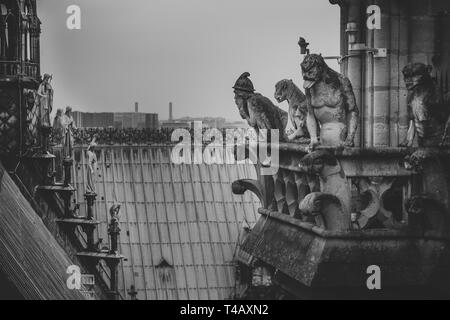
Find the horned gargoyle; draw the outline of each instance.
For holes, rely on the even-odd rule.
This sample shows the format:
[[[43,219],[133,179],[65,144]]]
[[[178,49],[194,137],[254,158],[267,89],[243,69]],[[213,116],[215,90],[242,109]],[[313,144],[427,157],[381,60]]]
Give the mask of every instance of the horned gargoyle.
[[[441,232],[448,230],[447,226],[449,211],[449,201],[448,197],[449,193],[445,167],[440,159],[438,154],[431,150],[423,149],[419,149],[404,159],[405,168],[414,171],[420,175],[422,180],[421,195],[416,195],[406,200],[405,205],[406,210],[412,218],[410,224],[413,228],[417,228],[417,222],[421,221],[421,227],[425,230],[431,230]]]
[[[339,162],[330,152],[323,150],[318,150],[306,155],[300,160],[299,167],[301,172],[310,174],[314,174],[318,176],[320,181],[320,192],[315,192],[311,193],[304,198],[300,204],[299,208],[303,215],[309,218],[314,217],[316,224],[330,231],[345,231],[350,229],[351,225],[350,205],[351,201],[351,188]]]

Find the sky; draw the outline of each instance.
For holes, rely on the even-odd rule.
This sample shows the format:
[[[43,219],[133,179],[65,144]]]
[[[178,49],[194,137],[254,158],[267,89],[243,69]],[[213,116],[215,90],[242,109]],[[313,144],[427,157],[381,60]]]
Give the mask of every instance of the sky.
[[[334,56],[339,54],[339,7],[326,0],[131,0],[124,1],[110,0],[38,0],[38,15],[42,22],[41,49],[41,72],[53,74],[54,100],[54,110],[69,105],[75,110],[94,112],[119,112],[134,111],[134,102],[139,102],[141,112],[155,112],[163,120],[168,118],[169,101],[173,101],[175,118],[186,116],[198,117],[203,116],[224,117],[230,120],[240,120],[239,114],[235,105],[232,87],[239,76],[245,71],[249,71],[256,90],[273,101],[275,83],[282,79],[293,79],[298,86],[302,86],[300,69],[301,57],[297,43],[300,35],[308,40],[311,52]],[[70,30],[65,26],[69,15],[65,12],[70,5],[78,5],[81,9],[81,30]],[[330,61],[329,65],[337,70],[337,63]],[[279,106],[286,110],[288,106],[284,102]]]

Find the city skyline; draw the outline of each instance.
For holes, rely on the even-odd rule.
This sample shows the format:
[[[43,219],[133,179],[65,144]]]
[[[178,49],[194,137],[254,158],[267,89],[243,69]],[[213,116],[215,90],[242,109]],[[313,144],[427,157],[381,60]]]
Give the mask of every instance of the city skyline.
[[[300,35],[306,38],[310,43],[311,52],[319,52],[325,55],[337,55],[339,51],[339,28],[322,28],[324,20],[331,26],[339,26],[339,10],[337,6],[330,6],[328,1],[285,0],[274,2],[250,0],[243,3],[234,0],[225,2],[198,0],[183,1],[179,0],[160,1],[131,0],[126,3],[101,0],[94,1],[80,0],[76,3],[81,9],[81,30],[70,30],[66,29],[67,7],[75,3],[67,0],[56,1],[42,0],[39,9],[39,15],[42,21],[42,73],[54,74],[55,108],[63,108],[67,105],[84,112],[133,111],[135,101],[139,101],[142,112],[158,113],[161,119],[169,118],[169,100],[174,103],[175,117],[198,116],[222,117],[232,121],[241,120],[234,103],[232,86],[242,72],[249,71],[256,90],[273,100],[275,82],[284,78],[293,79],[298,86],[302,85],[300,70],[301,59],[297,42]],[[330,66],[336,69],[338,64],[330,60]],[[105,8],[108,12],[109,19],[104,19]],[[281,104],[282,109],[287,110],[287,105]]]

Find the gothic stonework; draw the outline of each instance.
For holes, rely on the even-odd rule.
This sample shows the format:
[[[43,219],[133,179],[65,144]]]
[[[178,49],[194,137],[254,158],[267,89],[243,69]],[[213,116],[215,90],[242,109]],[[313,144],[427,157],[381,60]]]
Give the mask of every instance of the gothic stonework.
[[[250,127],[254,128],[257,132],[261,129],[271,130],[272,129],[278,129],[280,140],[285,140],[285,130],[288,120],[288,114],[284,111],[273,104],[267,97],[255,92],[253,84],[249,78],[250,74],[247,71],[238,78],[233,88],[235,93],[235,102],[239,110],[241,117],[247,121]]]
[[[304,60],[301,64],[308,109],[307,126],[311,136],[311,148],[319,144],[318,137],[318,123],[320,126],[320,144],[326,146],[339,146],[354,147],[354,139],[359,120],[359,112],[352,86],[348,78],[340,74],[328,67],[321,55],[311,54],[306,56]]]
[[[302,91],[296,86],[292,80],[284,79],[276,83],[274,98],[280,103],[287,101],[289,106],[289,111],[288,111],[290,120],[294,129],[292,133],[289,133],[288,140],[295,140],[301,143],[308,143],[309,134],[306,123],[307,110],[307,104],[306,97]]]
[[[0,88],[0,154],[6,154],[15,152],[17,150],[19,142],[18,137],[20,136],[19,127],[19,110],[17,106],[17,98],[14,90],[12,89]]]
[[[432,67],[421,63],[411,63],[404,67],[403,73],[405,84],[408,90],[407,102],[410,125],[406,139],[401,145],[410,147],[413,146],[414,139],[417,133],[419,147],[438,147],[441,143],[448,144],[446,125],[448,128],[450,121],[449,115],[450,111],[450,96],[446,95],[442,96],[431,76]]]

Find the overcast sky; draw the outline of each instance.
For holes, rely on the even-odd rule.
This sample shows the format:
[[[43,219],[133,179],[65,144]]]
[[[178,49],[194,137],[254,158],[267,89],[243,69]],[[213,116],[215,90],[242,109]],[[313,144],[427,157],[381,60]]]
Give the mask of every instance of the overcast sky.
[[[38,13],[42,23],[41,51],[42,73],[54,74],[55,109],[71,105],[75,110],[90,111],[134,111],[134,102],[139,101],[141,112],[155,112],[160,114],[160,119],[168,119],[168,101],[174,102],[174,116],[221,116],[231,120],[240,120],[239,114],[234,104],[232,86],[241,73],[248,70],[257,91],[273,99],[275,82],[284,78],[292,79],[301,87],[300,68],[300,56],[297,42],[300,34],[310,42],[311,51],[328,55],[337,55],[339,51],[339,7],[326,0],[130,0],[124,1],[108,0],[38,0]],[[80,5],[82,12],[82,30],[70,30],[66,29],[67,7],[73,4]],[[329,65],[337,69],[336,62]],[[282,103],[281,107],[287,110],[287,105]]]

